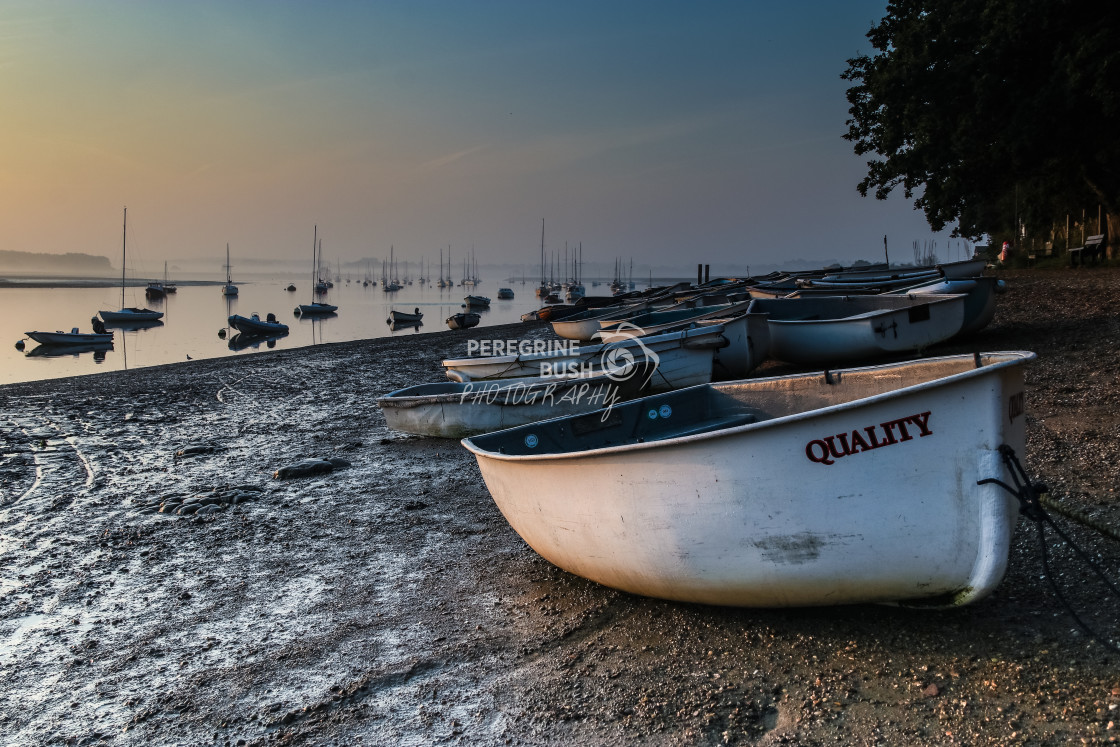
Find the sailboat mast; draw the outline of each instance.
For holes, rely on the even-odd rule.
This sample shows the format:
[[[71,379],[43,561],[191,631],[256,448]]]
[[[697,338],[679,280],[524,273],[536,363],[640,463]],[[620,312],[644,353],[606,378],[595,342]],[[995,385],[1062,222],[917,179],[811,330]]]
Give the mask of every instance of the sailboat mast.
[[[313,261],[311,287],[312,293],[311,304],[315,303],[315,292],[317,269],[317,249],[318,245],[317,232],[317,223],[314,228],[313,237]]]
[[[123,215],[122,236],[122,271],[121,294],[121,308],[124,309],[125,295],[126,252],[127,224],[127,206],[125,206]]]

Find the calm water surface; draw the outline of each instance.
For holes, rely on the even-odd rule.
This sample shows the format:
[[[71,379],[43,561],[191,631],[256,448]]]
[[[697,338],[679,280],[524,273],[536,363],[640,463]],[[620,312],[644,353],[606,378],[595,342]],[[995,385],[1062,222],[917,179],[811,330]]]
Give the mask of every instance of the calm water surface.
[[[182,285],[163,300],[146,300],[142,287],[126,289],[125,305],[164,311],[163,324],[144,329],[114,329],[114,344],[111,350],[78,352],[44,348],[27,338],[23,352],[13,346],[30,331],[67,331],[76,326],[83,332],[91,331],[90,319],[100,310],[120,309],[120,287],[87,288],[0,288],[0,339],[8,343],[0,358],[0,384],[73,376],[109,370],[119,370],[214,357],[251,354],[260,350],[294,348],[325,343],[448,330],[444,319],[460,311],[464,296],[469,292],[491,298],[491,309],[480,311],[483,327],[520,321],[520,314],[540,306],[534,294],[535,284],[507,283],[515,292],[515,300],[497,300],[498,283],[484,282],[476,288],[441,289],[411,284],[393,293],[357,282],[337,282],[322,300],[340,307],[336,316],[304,321],[293,315],[296,305],[311,301],[308,279],[259,279],[238,282],[239,296],[227,300],[218,285]],[[218,333],[226,330],[229,314],[249,316],[256,311],[263,319],[269,311],[290,328],[288,336],[239,350],[231,329],[224,340]],[[385,324],[390,310],[411,311],[418,306],[424,315],[422,327],[395,330]],[[285,290],[290,281],[298,287],[294,293]]]

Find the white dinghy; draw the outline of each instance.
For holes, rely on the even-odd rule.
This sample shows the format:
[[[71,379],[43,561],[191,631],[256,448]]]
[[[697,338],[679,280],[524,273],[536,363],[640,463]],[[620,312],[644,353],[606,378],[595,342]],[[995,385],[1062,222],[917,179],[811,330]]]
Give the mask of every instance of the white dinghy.
[[[886,355],[918,351],[951,338],[961,330],[964,322],[964,295],[938,295],[813,296],[808,298],[756,299],[750,305],[750,313],[767,313],[770,336],[770,357],[792,363],[811,365],[850,363]]]
[[[1005,444],[1023,454],[1025,439],[1023,367],[1035,354],[1016,351],[940,357],[878,366],[705,385],[616,405],[611,411],[555,419],[466,439],[462,444],[475,455],[490,493],[513,529],[539,554],[562,569],[611,587],[646,596],[719,605],[773,607],[883,602],[941,606],[963,605],[987,596],[1003,578],[1019,507],[1015,498],[994,484],[977,484],[989,477],[1011,482],[998,449]]]

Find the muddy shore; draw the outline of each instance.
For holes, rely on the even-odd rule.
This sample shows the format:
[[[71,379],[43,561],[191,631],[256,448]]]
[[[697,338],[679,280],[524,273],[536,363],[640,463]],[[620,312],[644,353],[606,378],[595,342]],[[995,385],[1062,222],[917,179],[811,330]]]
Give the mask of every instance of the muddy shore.
[[[633,597],[564,573],[537,557],[510,528],[491,501],[471,456],[456,442],[407,436],[388,430],[373,398],[398,387],[442,379],[441,358],[466,354],[466,340],[548,335],[546,326],[518,326],[344,343],[0,387],[0,744],[545,744],[1036,745],[1107,744],[1120,737],[1120,656],[1084,633],[1046,582],[1036,525],[1021,519],[1006,579],[993,595],[970,607],[941,611],[872,606],[784,610],[723,609]],[[1040,356],[1027,370],[1028,472],[1049,485],[1053,499],[1120,530],[1120,270],[1108,268],[1000,273],[1010,285],[991,326],[972,339],[931,349],[927,354],[1026,349]],[[1066,600],[1087,624],[1115,640],[1120,632],[1120,602],[1050,533],[1050,571]],[[1060,516],[1056,521],[1117,583],[1120,544]],[[274,471],[308,458],[339,460],[333,472],[289,480],[273,479]],[[195,506],[194,513],[157,513],[167,502]],[[797,370],[768,363],[759,375]]]

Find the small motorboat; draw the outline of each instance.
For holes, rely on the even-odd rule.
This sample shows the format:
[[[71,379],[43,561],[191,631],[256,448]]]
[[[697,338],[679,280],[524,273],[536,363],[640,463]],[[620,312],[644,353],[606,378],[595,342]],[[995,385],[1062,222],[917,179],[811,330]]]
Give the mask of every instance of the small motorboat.
[[[498,300],[509,300],[514,299],[515,295],[513,290],[509,288],[499,288],[497,295]]]
[[[302,304],[296,307],[294,311],[295,315],[303,317],[309,317],[319,315],[334,314],[337,310],[337,306],[329,304],[317,302],[307,304]]]
[[[1015,351],[946,356],[875,366],[703,385],[617,404],[610,411],[560,417],[465,439],[462,444],[474,454],[488,489],[511,527],[540,555],[562,569],[607,586],[650,597],[730,606],[781,607],[882,602],[938,607],[966,605],[990,594],[1004,576],[1019,508],[1016,498],[987,479],[1013,482],[1000,451],[1006,445],[1022,456],[1026,438],[1023,369],[1034,353]]]
[[[412,313],[407,312],[391,310],[389,314],[388,323],[393,324],[406,323],[414,323],[422,321],[423,315],[417,306]]]
[[[268,313],[263,321],[255,311],[249,318],[236,314],[228,317],[228,325],[246,335],[265,336],[273,336],[287,334],[289,330],[287,325],[279,322],[274,313]]]
[[[481,316],[476,313],[467,311],[454,314],[446,319],[446,323],[450,329],[467,329],[478,325],[481,320]]]
[[[478,295],[469,295],[464,298],[464,302],[463,306],[466,308],[488,308],[491,302],[490,298]]]
[[[86,345],[111,344],[113,340],[113,332],[100,333],[96,332],[86,333],[79,332],[78,328],[74,327],[70,332],[57,331],[53,332],[33,331],[24,333],[31,339],[41,344],[57,346],[72,345]]]

